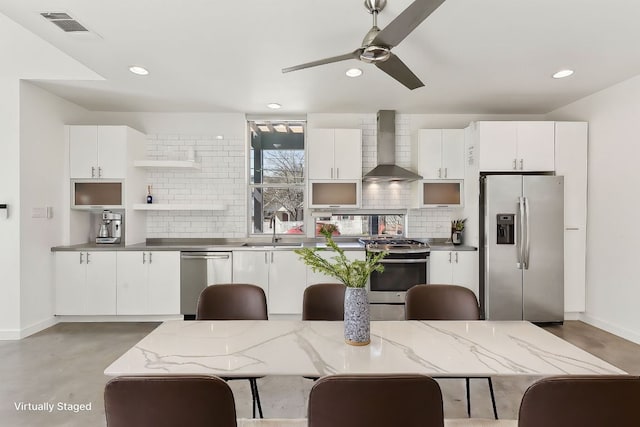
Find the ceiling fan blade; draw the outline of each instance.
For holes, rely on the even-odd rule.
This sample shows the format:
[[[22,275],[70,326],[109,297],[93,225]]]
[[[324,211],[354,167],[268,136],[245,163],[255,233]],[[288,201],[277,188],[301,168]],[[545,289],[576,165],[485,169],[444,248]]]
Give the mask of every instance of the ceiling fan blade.
[[[425,86],[416,75],[395,55],[392,52],[389,59],[383,62],[378,62],[374,64],[383,71],[411,90]]]
[[[371,44],[376,45],[383,45],[388,47],[392,47],[396,46],[446,0],[416,0],[382,30],[375,37]]]
[[[342,61],[352,59],[359,59],[359,48],[353,52],[342,55],[327,58],[294,66],[282,69],[282,73],[285,73],[326,64]]]

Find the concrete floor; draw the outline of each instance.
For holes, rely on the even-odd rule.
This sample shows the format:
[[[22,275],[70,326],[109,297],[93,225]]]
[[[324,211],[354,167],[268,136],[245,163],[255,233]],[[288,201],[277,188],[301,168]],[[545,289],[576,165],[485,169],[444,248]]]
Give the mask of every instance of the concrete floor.
[[[101,426],[106,425],[103,406],[103,388],[108,378],[103,375],[103,369],[156,327],[158,323],[62,323],[20,341],[0,341],[0,426]],[[567,321],[564,325],[545,327],[552,333],[634,375],[640,375],[640,346],[578,321]],[[258,381],[265,417],[305,417],[307,397],[313,381],[295,377],[268,377]],[[493,379],[500,418],[516,418],[520,400],[525,390],[536,378],[509,377]],[[466,417],[464,382],[460,380],[440,380],[445,402],[445,417],[450,418]],[[14,405],[18,402],[40,403],[44,402],[91,403],[91,410],[84,412],[52,412],[18,411]],[[486,380],[472,380],[472,417],[492,418],[492,415]],[[251,408],[248,381],[233,381],[229,383],[235,394],[238,417],[251,417]]]

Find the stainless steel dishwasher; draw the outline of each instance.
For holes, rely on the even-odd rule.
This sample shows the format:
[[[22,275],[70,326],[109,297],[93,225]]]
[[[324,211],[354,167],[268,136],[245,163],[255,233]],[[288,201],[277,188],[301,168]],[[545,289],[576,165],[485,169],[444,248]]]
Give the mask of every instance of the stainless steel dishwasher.
[[[203,289],[210,285],[225,283],[232,283],[232,252],[204,251],[181,251],[181,258],[180,272],[181,280],[181,312],[185,317],[185,319],[191,319],[195,318],[198,298]]]

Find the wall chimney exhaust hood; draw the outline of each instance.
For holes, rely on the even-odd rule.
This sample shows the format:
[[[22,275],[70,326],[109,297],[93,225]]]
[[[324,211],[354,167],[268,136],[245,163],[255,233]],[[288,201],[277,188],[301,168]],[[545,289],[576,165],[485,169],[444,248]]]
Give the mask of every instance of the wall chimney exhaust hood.
[[[402,181],[407,182],[422,179],[423,177],[411,171],[396,165],[395,162],[395,147],[396,143],[395,134],[395,111],[391,110],[380,110],[377,115],[377,166],[362,177],[364,182],[385,182]]]

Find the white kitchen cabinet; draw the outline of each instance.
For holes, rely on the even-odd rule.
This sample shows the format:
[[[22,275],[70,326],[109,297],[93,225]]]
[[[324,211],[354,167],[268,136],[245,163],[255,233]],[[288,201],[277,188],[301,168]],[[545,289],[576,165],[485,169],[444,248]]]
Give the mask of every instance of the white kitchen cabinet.
[[[478,251],[434,251],[430,252],[429,277],[429,283],[434,284],[452,284],[466,287],[470,289],[478,296]]]
[[[180,253],[171,251],[117,251],[117,315],[168,315],[180,313]]]
[[[233,258],[233,283],[247,283],[257,285],[263,288],[267,297],[268,308],[269,314],[300,314],[302,307],[302,297],[306,283],[306,266],[293,251],[285,250],[266,250],[264,251],[234,251]]]
[[[479,150],[479,165],[480,171],[510,172],[519,171],[553,171],[555,167],[554,157],[555,153],[555,131],[554,122],[545,122],[488,121],[477,123],[477,130]]]
[[[586,257],[587,188],[587,162],[588,126],[586,122],[556,122],[556,143],[555,150],[556,174],[564,176],[564,264],[565,312],[585,312]]]
[[[362,180],[362,137],[360,129],[310,129],[307,138],[308,180]]]
[[[464,179],[464,129],[421,129],[418,136],[417,147],[414,153],[414,167],[424,179]]]
[[[276,314],[298,314],[302,312],[302,302],[304,290],[306,287],[306,267],[297,254],[292,251],[271,251],[271,261],[269,275],[269,312]]]
[[[306,269],[306,282],[307,286],[314,284],[321,283],[338,283],[341,282],[337,279],[319,272],[314,272],[311,267],[307,266]],[[345,252],[345,256],[349,261],[358,260],[365,260],[365,250],[350,250]],[[326,259],[329,259],[337,255],[334,251],[324,251],[319,253],[319,255]]]
[[[69,156],[70,178],[75,179],[90,178],[125,179],[127,171],[127,163],[126,159],[127,149],[127,128],[123,126],[69,126]]]
[[[111,251],[82,252],[56,252],[55,257],[56,308],[55,315],[116,315],[116,253]]]

